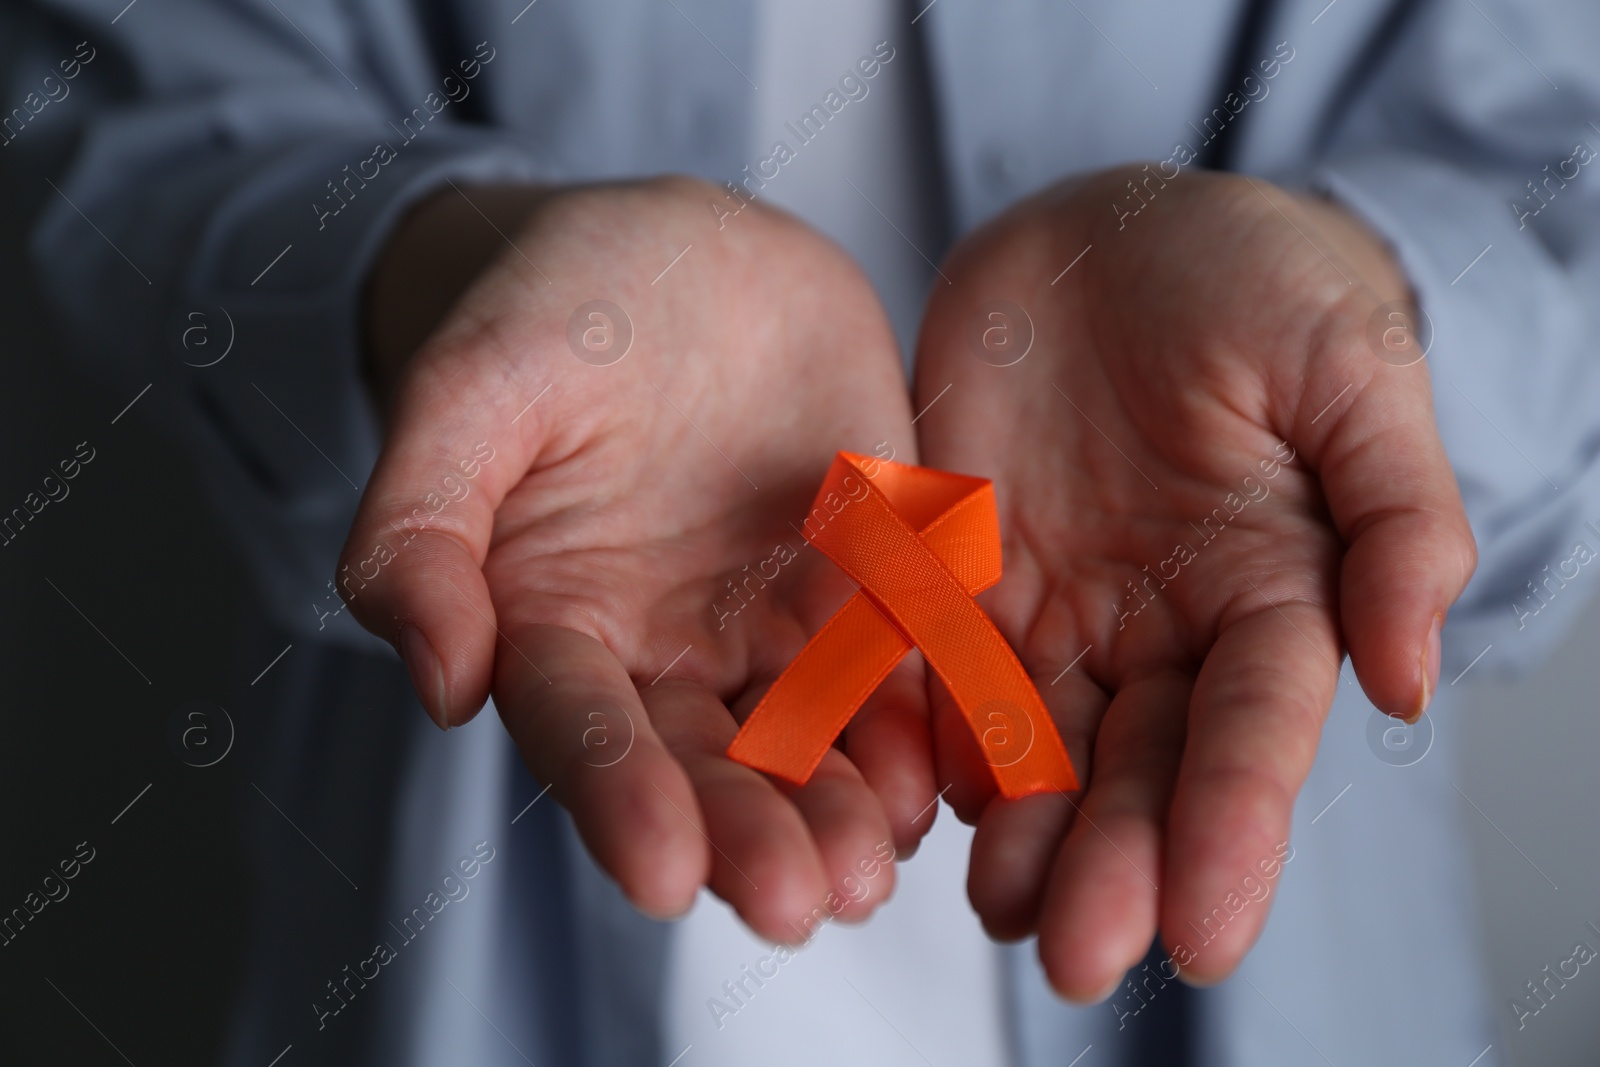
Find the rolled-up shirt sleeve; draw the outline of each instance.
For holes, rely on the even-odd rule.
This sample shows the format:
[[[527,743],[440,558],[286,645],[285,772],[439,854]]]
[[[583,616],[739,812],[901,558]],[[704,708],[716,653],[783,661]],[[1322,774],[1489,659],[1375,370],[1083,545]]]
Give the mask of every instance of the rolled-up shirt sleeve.
[[[1339,120],[1312,182],[1352,209],[1389,240],[1409,277],[1425,317],[1417,326],[1432,375],[1438,422],[1480,549],[1479,571],[1451,617],[1445,669],[1449,678],[1487,651],[1477,670],[1526,667],[1546,654],[1600,585],[1600,266],[1600,71],[1600,8],[1582,3],[1517,4],[1480,0],[1474,4],[1436,2],[1422,5],[1393,32],[1392,44]]]
[[[85,0],[39,0],[0,16],[15,52],[6,74],[8,92],[20,100],[48,75],[59,100],[7,131],[4,162],[20,185],[42,189],[30,253],[67,345],[118,396],[132,397],[148,386],[140,415],[165,429],[192,458],[276,622],[296,632],[359,645],[371,641],[342,609],[329,579],[378,444],[375,417],[361,376],[359,312],[362,281],[394,221],[418,198],[454,182],[532,180],[541,171],[534,148],[513,134],[464,122],[471,94],[490,92],[497,53],[491,41],[470,46],[448,67],[433,61],[409,6],[288,0],[170,0],[132,4],[112,21],[105,4]]]

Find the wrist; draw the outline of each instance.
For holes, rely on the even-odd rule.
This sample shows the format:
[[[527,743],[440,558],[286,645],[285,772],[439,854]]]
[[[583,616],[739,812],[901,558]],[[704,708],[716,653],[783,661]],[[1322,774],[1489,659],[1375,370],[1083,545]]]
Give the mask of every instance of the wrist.
[[[471,284],[501,253],[547,191],[541,187],[525,185],[487,185],[444,189],[415,204],[394,227],[368,275],[362,299],[363,370],[381,409],[387,411],[396,382],[407,363]]]

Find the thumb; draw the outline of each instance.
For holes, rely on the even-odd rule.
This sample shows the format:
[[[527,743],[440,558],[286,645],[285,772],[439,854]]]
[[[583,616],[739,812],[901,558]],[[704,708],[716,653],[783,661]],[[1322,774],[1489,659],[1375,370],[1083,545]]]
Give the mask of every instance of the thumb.
[[[1341,627],[1358,679],[1371,702],[1384,712],[1413,722],[1423,714],[1438,686],[1440,666],[1440,628],[1449,609],[1462,592],[1476,567],[1476,546],[1434,416],[1429,371],[1421,356],[1403,367],[1376,356],[1365,341],[1365,321],[1345,324],[1342,358],[1318,361],[1326,373],[1314,375],[1303,408],[1315,409],[1316,390],[1329,397],[1348,384],[1351,391],[1304,434],[1334,522],[1347,546],[1340,573]]]
[[[335,587],[362,626],[394,645],[405,663],[420,700],[432,720],[443,729],[469,722],[483,706],[490,689],[497,632],[494,609],[482,571],[492,533],[495,510],[528,467],[527,425],[506,433],[493,428],[508,427],[512,415],[501,410],[523,399],[502,388],[475,395],[458,363],[449,375],[435,361],[411,374],[395,406],[392,426],[342,552]]]

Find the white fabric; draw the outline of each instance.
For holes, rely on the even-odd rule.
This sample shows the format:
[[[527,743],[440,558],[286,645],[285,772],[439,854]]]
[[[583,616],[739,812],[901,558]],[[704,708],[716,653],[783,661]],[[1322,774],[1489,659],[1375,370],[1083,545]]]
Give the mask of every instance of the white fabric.
[[[683,1063],[695,1067],[813,1067],[820,1064],[872,1064],[876,1067],[927,1067],[927,1062],[1005,1067],[1012,1062],[1001,1013],[1000,950],[986,939],[964,896],[965,866],[972,832],[944,810],[916,856],[897,867],[899,883],[891,902],[860,927],[825,923],[809,943],[784,962],[765,962],[775,947],[750,934],[726,905],[706,893],[673,933],[663,991],[664,1047],[668,1058],[692,1046]],[[745,991],[736,1001],[723,986],[743,980]],[[759,985],[745,976],[759,967],[768,977]]]
[[[760,199],[798,215],[843,246],[865,270],[886,306],[908,360],[939,251],[935,246],[944,205],[935,202],[937,183],[931,180],[942,165],[922,136],[917,108],[927,106],[925,86],[916,79],[918,40],[905,6],[897,0],[766,0],[756,9],[756,70],[749,138],[751,160],[769,157],[779,140],[794,149],[796,158],[760,191]],[[866,94],[847,103],[812,140],[802,142],[799,121],[848,75],[856,75]],[[884,41],[894,52],[872,79],[860,78],[855,66]]]

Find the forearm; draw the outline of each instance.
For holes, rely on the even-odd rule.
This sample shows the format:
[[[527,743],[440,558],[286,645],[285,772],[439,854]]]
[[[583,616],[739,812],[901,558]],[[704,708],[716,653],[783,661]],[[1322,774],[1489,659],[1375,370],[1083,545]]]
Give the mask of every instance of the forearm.
[[[64,105],[53,106],[4,149],[17,187],[40,190],[42,211],[29,237],[39,287],[59,324],[64,346],[125,399],[148,392],[136,411],[193,455],[278,624],[320,640],[357,638],[327,580],[359,485],[373,461],[378,438],[361,364],[361,295],[377,250],[412,204],[443,188],[534,180],[538,167],[528,146],[501,131],[455,123],[448,111],[412,138],[385,121],[439,87],[432,74],[400,69],[380,78],[348,44],[378,32],[415,39],[420,32],[402,10],[341,13],[306,28],[315,41],[267,32],[242,10],[179,0],[147,12],[142,5],[92,36]],[[0,37],[15,30],[22,49],[51,63],[75,55],[78,0],[38,0],[43,19],[8,8],[0,17]],[[203,355],[190,346],[195,336],[208,339]]]

